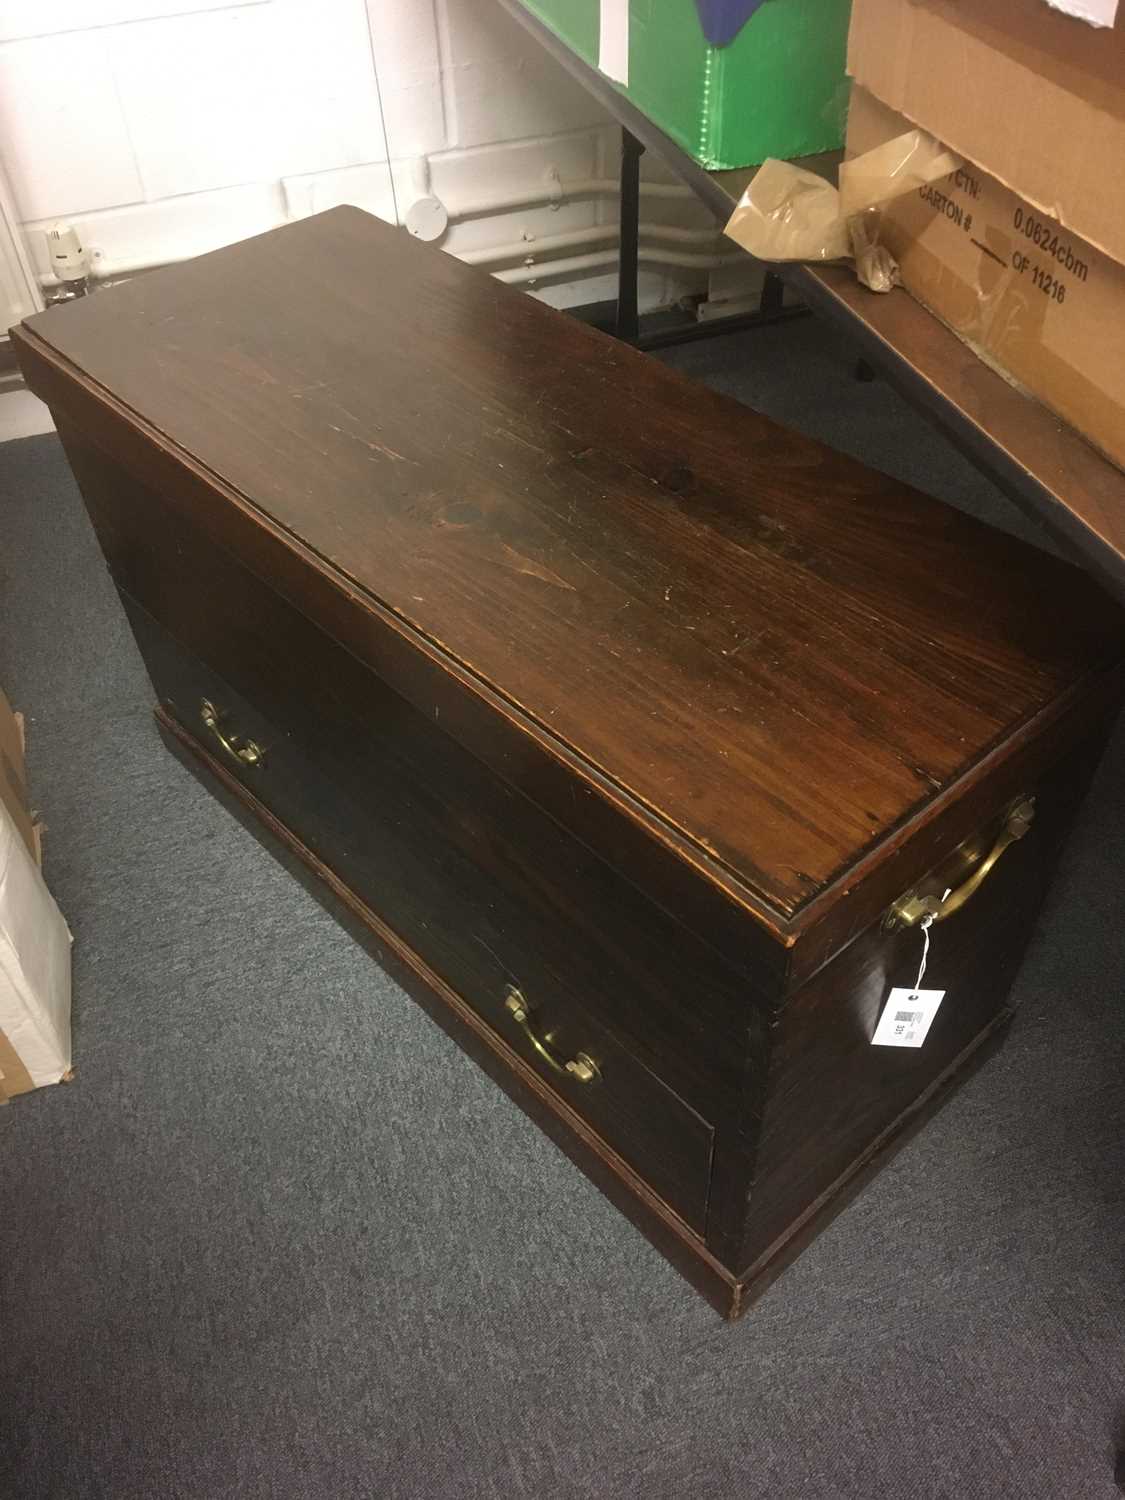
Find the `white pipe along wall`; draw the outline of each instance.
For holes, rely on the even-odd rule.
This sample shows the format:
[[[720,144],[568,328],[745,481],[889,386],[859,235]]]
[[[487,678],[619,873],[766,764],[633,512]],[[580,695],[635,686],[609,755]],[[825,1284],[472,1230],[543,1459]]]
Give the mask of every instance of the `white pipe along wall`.
[[[92,285],[183,260],[341,203],[353,203],[395,223],[411,219],[408,227],[475,265],[499,269],[532,257],[541,275],[557,282],[559,265],[570,267],[576,283],[551,290],[556,305],[597,299],[598,287],[578,284],[584,276],[603,282],[608,248],[593,262],[576,251],[615,244],[619,133],[596,102],[497,6],[474,0],[177,0],[88,0],[62,7],[6,6],[0,1],[0,152],[11,176],[13,205],[36,281],[56,291],[47,236],[57,223],[75,227],[88,253]],[[660,177],[661,166],[646,156],[641,192],[644,209],[641,305],[664,305],[705,289],[712,255],[720,255],[715,228],[688,188]],[[208,77],[206,108],[200,108],[197,82]]]
[[[509,285],[531,284],[550,276],[564,275],[569,278],[575,275],[615,267],[618,262],[617,254],[608,252],[545,262],[539,265],[514,267],[492,273],[497,279]],[[642,249],[637,252],[640,265],[671,266],[702,270],[710,270],[745,262],[745,256],[740,254],[707,256]]]
[[[537,270],[526,276],[499,274],[501,280],[516,284],[563,271],[577,274],[616,263],[616,256],[573,257],[552,265],[554,254],[586,244],[620,240],[619,225],[609,223],[558,235],[534,236],[512,243],[454,253],[466,263],[489,268],[517,258],[534,259]],[[707,255],[679,254],[661,249],[659,242],[717,247],[723,240],[721,228],[690,228],[642,220],[638,227],[641,244],[638,263],[706,270],[737,263],[745,258],[738,250]],[[619,186],[610,180],[591,179],[559,184],[546,190],[532,188],[487,202],[482,200],[450,209],[427,193],[428,200],[444,208],[449,222],[486,217],[515,209],[584,200],[596,197],[617,198]],[[166,259],[97,265],[95,273],[98,281],[117,279],[189,258]],[[641,183],[642,198],[672,201],[694,198],[689,189],[661,183]],[[38,278],[46,290],[62,285],[60,278],[49,271]],[[301,215],[295,214],[266,227],[275,227]],[[423,181],[430,181],[427,169]]]

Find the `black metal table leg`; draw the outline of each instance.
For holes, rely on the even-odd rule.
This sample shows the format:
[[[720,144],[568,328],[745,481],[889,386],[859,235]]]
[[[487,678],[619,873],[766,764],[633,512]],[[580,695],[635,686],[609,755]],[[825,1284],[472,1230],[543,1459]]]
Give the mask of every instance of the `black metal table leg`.
[[[640,158],[646,148],[623,126],[620,174],[620,232],[618,288],[615,331],[618,338],[635,344],[639,333],[638,310],[638,259]]]
[[[784,298],[785,283],[779,275],[772,271],[767,271],[764,278],[759,303],[759,309],[764,318],[775,317],[782,311]]]

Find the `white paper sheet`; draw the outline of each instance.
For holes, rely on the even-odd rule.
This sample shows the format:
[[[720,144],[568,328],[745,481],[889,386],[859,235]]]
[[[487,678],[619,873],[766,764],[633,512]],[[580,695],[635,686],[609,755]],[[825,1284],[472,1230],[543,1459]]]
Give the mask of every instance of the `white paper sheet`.
[[[601,0],[598,63],[599,69],[612,80],[627,86],[629,79],[629,0]]]
[[[1119,0],[1046,0],[1053,8],[1082,20],[1095,27],[1111,28],[1114,24]]]

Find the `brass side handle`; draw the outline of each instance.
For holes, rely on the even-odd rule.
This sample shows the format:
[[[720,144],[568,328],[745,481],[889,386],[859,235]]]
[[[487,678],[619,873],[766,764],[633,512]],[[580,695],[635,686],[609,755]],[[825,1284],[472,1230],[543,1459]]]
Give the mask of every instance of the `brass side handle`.
[[[551,1048],[549,1035],[541,1036],[536,1032],[531,1019],[531,1008],[518,988],[510,987],[505,998],[505,1008],[520,1028],[535,1051],[556,1073],[569,1076],[578,1082],[585,1084],[601,1080],[600,1067],[591,1056],[582,1050],[569,1060],[560,1059]]]
[[[886,932],[917,926],[927,915],[935,922],[943,921],[963,908],[983,883],[1005,851],[1027,833],[1034,819],[1035,798],[1022,795],[1009,806],[1000,830],[990,850],[979,861],[967,879],[942,897],[932,893],[922,893],[916,888],[903,895],[886,914],[883,925]]]
[[[254,740],[228,734],[222,729],[220,712],[210,700],[202,699],[200,706],[200,718],[203,724],[217,741],[226,755],[241,766],[255,767],[260,765],[264,758],[264,751]]]

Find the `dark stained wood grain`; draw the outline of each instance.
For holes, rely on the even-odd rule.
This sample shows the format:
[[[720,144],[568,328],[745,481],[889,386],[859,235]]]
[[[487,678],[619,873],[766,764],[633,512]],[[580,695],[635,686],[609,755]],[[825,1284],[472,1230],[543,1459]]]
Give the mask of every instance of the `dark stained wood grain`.
[[[949,1068],[930,1083],[802,1214],[784,1235],[741,1276],[735,1276],[633,1170],[525,1062],[306,845],[268,811],[246,786],[177,722],[158,707],[155,718],[163,741],[185,766],[204,781],[241,823],[297,878],[528,1115],[721,1314],[732,1322],[742,1317],[811,1240],[830,1223],[864,1185],[987,1058],[1001,1039],[1008,1013],[1001,1014]]]
[[[442,725],[441,706],[424,715],[145,487],[101,462],[97,452],[67,430],[67,450],[160,698],[198,735],[199,702],[204,696],[226,704],[243,732],[272,747],[265,765],[248,772],[253,791],[463,994],[491,1008],[513,983],[545,1005],[557,996],[611,1035],[713,1122],[745,1108],[748,1037],[762,1035],[771,979],[727,966],[676,919],[658,908],[626,878],[465,749]]]
[[[657,1191],[702,1229],[708,1190],[707,1242],[734,1269],[785,1237],[779,1226],[802,1215],[950,1060],[932,1048],[918,1068],[899,1068],[897,1090],[876,1070],[857,1005],[915,938],[885,938],[875,925],[821,976],[811,1022],[794,1030],[794,1006],[807,1004],[808,986],[796,1001],[770,969],[728,970],[694,939],[440,729],[441,712],[426,719],[153,491],[115,468],[64,423],[68,451],[158,690],[189,730],[198,733],[198,700],[211,696],[232,711],[234,726],[272,747],[268,767],[245,778],[285,824],[484,1014],[503,1027],[500,999],[511,982],[549,1006],[559,998],[581,1021],[558,1035],[575,1051],[604,1036],[665,1081],[717,1130],[711,1188],[700,1134],[652,1111],[641,1073],[640,1104],[606,1130],[629,1160],[646,1163]],[[1097,723],[1092,699],[1020,748],[917,834],[907,864],[888,859],[885,905],[1019,791],[1030,790],[1066,754],[1064,782],[1072,799],[1082,790],[1070,747],[1080,740],[1087,758]],[[999,1013],[1011,970],[994,967],[1001,954],[1018,958],[1037,905],[1039,887],[1014,900],[1011,888],[1034,840],[1010,855],[1002,886],[1017,936],[1005,945],[986,937],[992,894],[950,927],[963,963],[980,947],[986,958],[973,981],[983,1027]],[[824,963],[826,940],[817,926],[791,952],[789,987]],[[810,1070],[804,1090],[776,1083],[786,1047]],[[781,1142],[768,1194],[756,1179],[761,1151]],[[769,1116],[761,1128],[766,1064],[775,1076]],[[823,922],[844,946],[832,917],[849,906],[838,894]],[[187,652],[166,640],[145,611],[158,616]],[[1034,867],[1043,879],[1049,863],[1042,852]],[[971,1039],[958,1032],[954,1055]]]
[[[1119,669],[1098,680],[1087,692],[1071,694],[1009,739],[1002,747],[979,762],[973,773],[941,792],[911,826],[830,886],[804,909],[798,942],[790,950],[788,986],[795,989],[867,929],[905,892],[966,840],[972,841],[1002,807],[1038,781],[1054,764],[1092,743],[1100,747],[1121,704],[1125,677]]]
[[[511,703],[342,577],[297,538],[284,532],[230,488],[201,469],[193,458],[135,422],[117,399],[99,391],[40,346],[33,353],[40,388],[51,406],[58,430],[92,510],[113,493],[138,495],[140,526],[155,494],[220,552],[233,554],[286,601],[366,664],[427,717],[439,719],[445,730],[618,869],[629,872],[652,899],[724,953],[735,966],[780,975],[786,968],[787,948],[771,938],[787,923],[759,908],[743,883],[667,826],[648,817],[644,808],[565,744],[513,709]]]
[[[167,713],[157,707],[156,724],[164,744],[377,961],[570,1158],[718,1311],[732,1319],[747,1309],[739,1283],[709,1252],[703,1242],[531,1067],[372,910],[233,774]]]
[[[1055,857],[1123,689],[1124,616],[1074,571],[692,385],[353,211],[335,212],[37,320],[15,334],[27,376],[49,403],[159,696],[161,732],[314,873],[476,1056],[484,1060],[728,1315],[736,1315],[1003,1027],[1007,993]],[[868,1042],[885,990],[914,976],[919,936],[883,932],[882,914],[904,890],[987,847],[1005,803],[1029,791],[1041,799],[1036,823],[964,911],[936,931],[932,979],[949,993],[929,1043],[917,1053],[875,1051]],[[589,1052],[604,1075],[591,1086],[550,1068],[504,1006],[516,984],[560,1057]],[[245,767],[200,718],[204,698],[219,707],[224,732],[259,742],[265,760]]]
[[[789,916],[1069,685],[1101,670],[1120,654],[1120,623],[1081,576],[715,395],[357,211],[343,208],[29,320],[34,333],[218,475],[547,731],[578,751],[657,820],[736,873],[769,909]],[[393,297],[369,273],[376,258]]]
[[[584,974],[581,964],[559,973],[552,961],[564,936],[580,954],[582,933],[562,930],[553,936],[521,871],[491,869],[486,812],[467,801],[459,804],[467,836],[482,835],[469,846],[450,837],[450,818],[440,818],[441,840],[415,786],[406,785],[393,756],[381,755],[378,740],[369,744],[371,782],[378,795],[354,801],[346,784],[326,782],[317,760],[304,756],[292,737],[275,729],[223,680],[189,656],[138,605],[126,600],[130,622],[167,715],[198,739],[207,734],[199,725],[198,704],[205,698],[221,706],[230,729],[266,748],[260,768],[235,773],[252,794],[379,916],[385,927],[468,1005],[696,1231],[705,1231],[713,1131],[707,1122],[619,1043],[592,1003],[600,998],[579,988]],[[509,985],[516,984],[533,1007],[536,1033],[550,1038],[552,1050],[563,1059],[585,1052],[599,1063],[602,1079],[586,1084],[556,1073],[543,1062],[504,1009]],[[397,724],[389,726],[384,745],[412,746]],[[430,787],[430,797],[439,804],[447,787]]]
[[[729,1317],[739,1318],[770,1285],[892,1159],[903,1146],[917,1133],[996,1052],[1006,1035],[1012,1013],[1004,1009],[945,1071],[934,1076],[898,1117],[857,1156],[820,1196],[809,1203],[787,1227],[783,1236],[776,1241],[736,1278],[736,1299]]]
[[[922,1049],[871,1047],[870,1039],[891,988],[915,983],[923,942],[918,929],[887,934],[876,924],[806,983],[789,994],[771,1040],[770,1071],[744,1223],[744,1243],[731,1259],[739,1272],[771,1256],[800,1220],[938,1077],[946,1075],[1007,1012],[1007,1000],[1065,837],[1102,750],[1102,737],[1095,734],[1022,789],[1037,799],[1031,832],[1007,850],[979,890],[961,912],[934,926],[925,985],[947,991]],[[965,869],[950,863],[939,867],[938,893],[964,878]],[[988,852],[1000,819],[984,823],[976,850]]]

